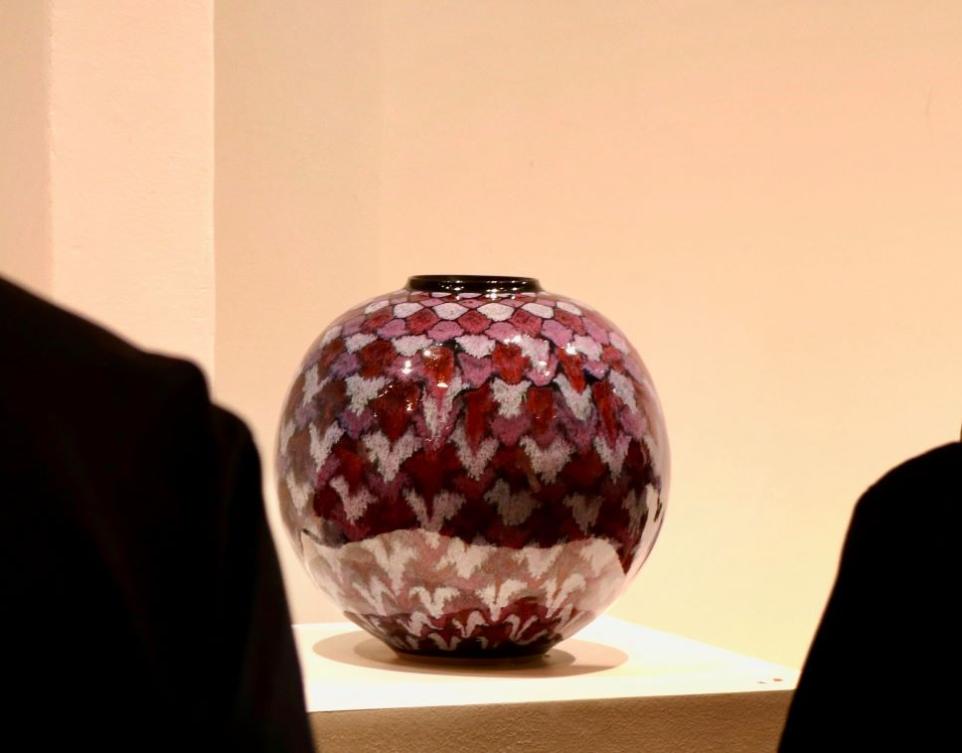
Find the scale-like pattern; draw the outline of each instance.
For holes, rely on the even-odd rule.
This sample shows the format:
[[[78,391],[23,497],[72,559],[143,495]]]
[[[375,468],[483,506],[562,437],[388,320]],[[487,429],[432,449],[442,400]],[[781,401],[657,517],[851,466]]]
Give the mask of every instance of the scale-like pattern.
[[[278,480],[283,517],[295,546],[315,580],[355,621],[399,650],[462,654],[505,654],[543,651],[595,617],[617,596],[647,557],[662,523],[668,476],[668,453],[664,422],[652,382],[636,351],[613,324],[583,304],[548,293],[458,294],[401,290],[363,304],[340,317],[311,347],[288,398],[278,441]]]

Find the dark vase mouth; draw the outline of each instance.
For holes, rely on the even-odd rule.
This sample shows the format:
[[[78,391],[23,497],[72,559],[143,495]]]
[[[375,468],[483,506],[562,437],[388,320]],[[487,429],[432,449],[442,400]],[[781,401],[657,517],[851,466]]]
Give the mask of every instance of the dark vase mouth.
[[[470,293],[502,293],[541,292],[542,289],[537,279],[524,277],[485,275],[417,275],[409,278],[406,286],[409,290],[431,292]]]

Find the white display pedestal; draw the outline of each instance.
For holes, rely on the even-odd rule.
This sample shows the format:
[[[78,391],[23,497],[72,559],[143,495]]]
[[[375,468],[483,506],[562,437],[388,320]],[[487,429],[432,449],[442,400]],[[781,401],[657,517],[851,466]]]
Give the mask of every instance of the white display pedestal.
[[[582,751],[587,753],[738,752],[764,753],[775,749],[798,673],[794,670],[604,616],[539,659],[490,662],[403,658],[350,623],[295,624],[310,720],[321,753],[441,753],[490,751],[494,753],[556,753]]]

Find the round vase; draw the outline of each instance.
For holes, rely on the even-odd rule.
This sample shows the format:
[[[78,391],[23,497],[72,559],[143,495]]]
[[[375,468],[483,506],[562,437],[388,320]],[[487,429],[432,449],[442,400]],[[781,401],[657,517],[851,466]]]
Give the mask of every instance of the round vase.
[[[397,651],[433,655],[500,657],[542,653],[595,618],[620,594],[647,558],[663,521],[670,471],[665,423],[653,383],[634,347],[614,324],[586,304],[545,291],[531,278],[460,276],[413,276],[404,288],[366,301],[337,318],[310,347],[289,394],[279,431],[277,466],[281,514],[296,550],[314,581],[353,621]]]

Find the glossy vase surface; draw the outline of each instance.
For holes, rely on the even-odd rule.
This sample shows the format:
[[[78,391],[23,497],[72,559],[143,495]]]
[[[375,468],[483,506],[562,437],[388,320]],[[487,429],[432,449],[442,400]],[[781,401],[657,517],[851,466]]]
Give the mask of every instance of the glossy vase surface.
[[[585,303],[544,291],[534,278],[439,276],[412,277],[405,288],[373,298],[344,313],[317,338],[303,360],[285,406],[278,437],[278,487],[283,519],[297,552],[316,583],[350,619],[400,652],[455,656],[509,656],[542,653],[599,615],[623,590],[650,553],[664,518],[669,469],[667,435],[655,388],[636,350],[614,324]]]

